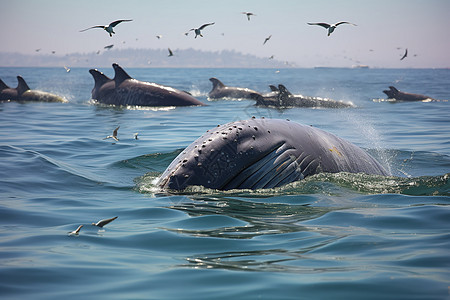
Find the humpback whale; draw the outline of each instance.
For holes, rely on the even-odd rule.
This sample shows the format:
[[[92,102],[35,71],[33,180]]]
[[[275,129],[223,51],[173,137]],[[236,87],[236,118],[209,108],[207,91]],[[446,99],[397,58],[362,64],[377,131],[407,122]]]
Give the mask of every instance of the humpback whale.
[[[218,79],[213,77],[209,79],[213,85],[212,89],[208,95],[209,99],[233,98],[236,99],[252,99],[251,96],[253,94],[260,94],[253,90],[247,88],[235,87],[231,87],[224,84]]]
[[[209,188],[222,190],[239,189],[253,189],[278,187],[304,178],[308,176],[322,172],[332,173],[343,172],[389,175],[387,171],[371,156],[363,150],[355,145],[328,132],[309,126],[285,120],[275,119],[253,119],[228,123],[209,130],[181,152],[170,164],[158,180],[157,184],[161,189],[182,190],[189,186],[203,186]]]
[[[31,90],[28,85],[25,81],[21,76],[17,76],[18,84],[17,88],[11,88],[8,86],[0,79],[0,101],[31,101],[54,102],[69,102],[65,99],[57,95],[50,93],[38,90]]]
[[[429,100],[433,100],[433,98],[424,95],[408,93],[400,91],[394,87],[393,86],[389,86],[389,90],[384,90],[383,92],[387,95],[389,99],[394,99],[400,101],[418,101]]]
[[[272,92],[265,95],[261,95],[258,93],[251,94],[250,97],[255,100],[257,106],[285,107],[303,107],[326,108],[345,108],[354,107],[354,104],[324,98],[299,95],[294,95],[290,92],[287,89],[283,84],[278,85],[278,90],[275,86],[270,86]]]
[[[116,76],[112,79],[95,69],[88,70],[94,79],[95,83],[92,93],[92,98],[101,103],[115,105],[156,106],[203,106],[204,104],[186,92],[170,87],[155,83],[145,82],[134,79],[127,74],[118,64],[114,63],[113,66]]]

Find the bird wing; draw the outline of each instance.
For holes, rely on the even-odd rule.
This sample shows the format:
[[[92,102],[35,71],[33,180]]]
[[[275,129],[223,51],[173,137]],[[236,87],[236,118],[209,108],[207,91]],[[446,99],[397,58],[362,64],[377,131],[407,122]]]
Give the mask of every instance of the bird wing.
[[[214,22],[212,23],[210,23],[204,24],[200,27],[197,29],[201,30],[208,26],[213,25],[216,23]]]
[[[173,53],[171,49],[169,48],[168,47],[169,54],[172,55],[173,55]]]
[[[120,127],[119,125],[113,132],[113,136],[117,136],[118,130]]]
[[[331,26],[330,25],[326,23],[306,23],[309,25],[317,25],[323,27],[327,29]]]
[[[106,27],[102,25],[97,25],[99,26],[93,26],[83,30],[78,31],[81,32],[83,32],[88,30],[91,29],[96,28],[100,28],[104,29]]]
[[[127,22],[132,21],[131,19],[129,20],[117,20],[115,21],[110,23],[109,26],[114,27],[117,25],[122,22]]]
[[[402,60],[407,57],[408,51],[408,49],[406,49],[404,54],[400,60]]]
[[[343,21],[337,23],[333,25],[337,26],[343,24],[348,24],[356,26],[358,25],[349,22]]]
[[[118,218],[117,216],[112,218],[106,219],[101,220],[96,223],[95,222],[95,226],[102,227],[113,221]]]

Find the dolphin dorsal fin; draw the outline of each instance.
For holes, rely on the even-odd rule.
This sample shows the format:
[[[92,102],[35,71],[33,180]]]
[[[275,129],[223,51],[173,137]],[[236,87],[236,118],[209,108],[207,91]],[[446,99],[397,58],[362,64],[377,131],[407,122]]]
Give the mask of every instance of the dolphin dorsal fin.
[[[101,72],[96,69],[90,69],[89,72],[93,77],[95,82],[95,87],[97,88],[101,86],[107,82],[111,81],[112,79],[108,77]]]
[[[278,92],[279,90],[276,86],[272,85],[269,85],[270,90],[274,92]]]
[[[284,95],[285,96],[292,96],[293,94],[288,90],[287,89],[284,85],[280,84],[279,83],[278,87],[280,94]]]
[[[122,67],[115,63],[113,63],[113,67],[115,72],[115,76],[113,80],[115,81],[116,86],[118,86],[124,81],[128,79],[132,79],[123,69]]]
[[[10,88],[11,87],[7,86],[0,78],[0,91],[2,91],[2,90]]]
[[[27,84],[24,79],[20,76],[17,76],[18,83],[17,90],[18,94],[21,95],[28,90],[30,90],[29,86]]]
[[[397,93],[400,91],[393,86],[389,86],[390,90]]]
[[[209,79],[213,84],[213,90],[217,88],[222,88],[226,86],[221,82],[221,81],[216,78],[215,79],[214,77]]]

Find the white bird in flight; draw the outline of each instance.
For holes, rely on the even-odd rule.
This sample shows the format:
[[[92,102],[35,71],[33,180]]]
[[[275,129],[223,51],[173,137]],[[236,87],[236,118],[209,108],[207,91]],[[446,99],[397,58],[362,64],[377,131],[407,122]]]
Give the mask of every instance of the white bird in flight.
[[[80,231],[83,226],[84,225],[80,225],[77,229],[71,232],[69,232],[69,235],[78,235]]]
[[[215,23],[215,22],[211,23],[204,24],[198,28],[193,28],[189,30],[189,32],[192,31],[196,32],[195,33],[195,39],[198,35],[202,37],[204,36],[201,34],[201,30],[202,30],[206,27],[212,25],[216,24]]]
[[[92,223],[93,226],[103,227],[104,226],[118,218],[117,216],[115,217],[101,220],[95,223]]]
[[[328,36],[330,36],[336,28],[339,25],[344,24],[348,24],[356,26],[358,25],[348,22],[344,21],[333,24],[321,23],[306,23],[309,25],[316,25],[326,28],[324,29],[328,29]]]
[[[95,28],[99,28],[103,29],[109,33],[110,37],[112,37],[112,34],[116,34],[115,33],[113,29],[113,28],[122,22],[128,22],[133,20],[117,20],[113,22],[112,22],[108,25],[103,25],[93,26],[89,28],[82,30],[79,32],[83,32],[87,30]]]
[[[118,129],[121,127],[119,126],[113,131],[113,135],[108,136],[104,138],[104,140],[107,139],[112,138],[116,141],[119,141],[118,137],[117,139]]]

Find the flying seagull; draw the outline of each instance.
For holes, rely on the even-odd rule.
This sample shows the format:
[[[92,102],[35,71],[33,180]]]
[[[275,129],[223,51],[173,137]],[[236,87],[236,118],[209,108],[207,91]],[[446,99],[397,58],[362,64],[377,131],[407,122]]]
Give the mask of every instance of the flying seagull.
[[[174,55],[171,49],[169,47],[168,50],[169,52],[168,57],[174,56]]]
[[[408,53],[408,49],[406,47],[405,52],[401,59],[399,60],[402,60],[407,57]]]
[[[117,137],[118,129],[121,127],[119,126],[113,131],[113,135],[108,136],[104,138],[104,140],[107,139],[112,138],[116,141],[120,141],[119,140]]]
[[[270,36],[269,36],[264,40],[263,45],[265,45],[267,41],[269,41],[272,36],[271,34]]]
[[[117,216],[115,217],[101,220],[95,223],[92,223],[93,226],[103,227],[104,226],[118,218]]]
[[[82,30],[79,32],[83,32],[87,30],[95,28],[99,28],[103,29],[109,33],[110,37],[112,37],[112,34],[116,34],[115,33],[113,29],[113,28],[122,22],[128,22],[133,20],[117,20],[107,25],[103,25],[93,26],[89,28]]]
[[[356,26],[358,25],[348,22],[344,21],[333,24],[321,23],[306,23],[309,25],[316,25],[326,28],[324,29],[328,29],[328,35],[329,37],[334,30],[335,30],[338,25],[344,24],[348,24]]]
[[[256,16],[256,15],[250,12],[242,12],[242,14],[245,14],[247,16],[248,20],[249,22],[250,20],[250,16]]]
[[[78,235],[80,231],[83,226],[84,225],[80,225],[77,229],[71,232],[69,232],[69,235]]]
[[[202,37],[204,36],[201,34],[201,30],[202,30],[206,27],[212,25],[216,24],[215,23],[216,22],[210,23],[204,24],[198,28],[193,28],[188,31],[194,31],[195,33],[195,39],[198,35]]]

